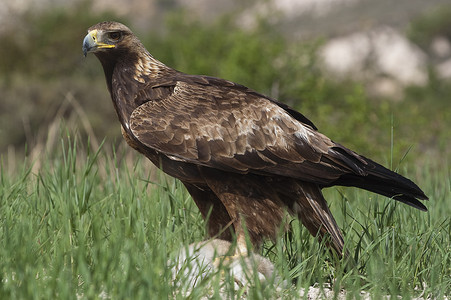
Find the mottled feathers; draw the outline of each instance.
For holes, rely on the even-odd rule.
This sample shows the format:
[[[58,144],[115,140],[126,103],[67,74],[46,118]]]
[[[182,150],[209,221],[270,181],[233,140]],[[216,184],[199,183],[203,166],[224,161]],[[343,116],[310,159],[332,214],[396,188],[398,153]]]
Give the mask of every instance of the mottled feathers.
[[[232,231],[240,232],[240,227],[245,225],[253,243],[257,246],[265,237],[275,237],[287,212],[297,216],[313,235],[321,237],[329,236],[333,248],[339,253],[343,253],[343,237],[321,193],[322,188],[335,185],[356,186],[393,198],[420,209],[427,210],[417,199],[428,199],[413,182],[356,153],[333,141],[318,131],[312,122],[300,113],[283,104],[236,83],[213,77],[188,75],[170,68],[152,57],[132,32],[122,24],[111,22],[102,22],[90,28],[83,44],[85,53],[94,52],[102,64],[113,103],[123,128],[123,135],[131,146],[145,155],[157,166],[183,182],[207,221],[208,234],[230,240]]]

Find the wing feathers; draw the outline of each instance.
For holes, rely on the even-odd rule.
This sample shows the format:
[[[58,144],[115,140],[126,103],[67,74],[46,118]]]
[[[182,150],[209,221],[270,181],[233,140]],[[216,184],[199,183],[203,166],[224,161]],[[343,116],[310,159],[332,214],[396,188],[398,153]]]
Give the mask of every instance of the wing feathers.
[[[302,115],[284,105],[241,86],[224,80],[200,76],[181,75],[161,86],[150,85],[138,95],[159,96],[157,100],[145,102],[133,111],[130,118],[130,128],[132,133],[142,144],[168,156],[175,157],[186,162],[239,173],[256,173],[264,175],[280,175],[318,184],[322,187],[334,185],[354,185],[389,196],[404,202],[410,202],[412,206],[423,208],[418,203],[403,198],[395,193],[403,194],[408,193],[408,198],[425,197],[417,186],[413,187],[390,172],[381,171],[383,167],[332,141],[327,137],[317,131],[315,126]],[[394,179],[405,187],[387,189],[383,187]],[[371,171],[376,166],[376,172]]]
[[[338,178],[339,172],[331,178],[327,175],[332,166],[322,163],[322,159],[335,144],[326,137],[315,130],[310,124],[306,125],[293,117],[283,106],[254,92],[249,92],[245,87],[226,81],[204,77],[185,76],[184,80],[191,79],[193,82],[175,81],[172,88],[164,86],[165,92],[172,91],[166,98],[144,103],[133,111],[130,120],[131,131],[141,143],[167,155],[174,156],[186,161],[215,168],[235,168],[239,172],[254,172],[284,175],[305,180],[312,176],[315,181],[317,177],[327,178],[327,182]],[[152,85],[153,90],[158,89]]]

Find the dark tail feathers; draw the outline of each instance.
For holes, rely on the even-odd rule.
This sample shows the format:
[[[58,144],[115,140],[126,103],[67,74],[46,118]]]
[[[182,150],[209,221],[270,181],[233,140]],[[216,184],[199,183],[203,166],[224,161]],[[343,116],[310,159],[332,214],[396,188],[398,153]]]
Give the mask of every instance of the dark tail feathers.
[[[346,160],[353,160],[353,170],[356,166],[360,172],[346,174],[340,177],[334,184],[338,185],[359,187],[360,188],[392,198],[423,211],[427,211],[427,208],[417,199],[428,200],[428,198],[420,188],[412,181],[390,170],[371,160],[346,149],[347,151],[339,151],[341,155],[346,157]]]

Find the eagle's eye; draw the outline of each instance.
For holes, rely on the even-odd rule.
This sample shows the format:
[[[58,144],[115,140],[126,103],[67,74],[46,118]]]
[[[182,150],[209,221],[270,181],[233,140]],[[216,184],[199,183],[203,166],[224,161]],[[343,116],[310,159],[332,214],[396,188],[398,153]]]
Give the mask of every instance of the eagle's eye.
[[[108,38],[111,40],[116,42],[120,40],[122,36],[121,32],[112,32],[108,33]]]

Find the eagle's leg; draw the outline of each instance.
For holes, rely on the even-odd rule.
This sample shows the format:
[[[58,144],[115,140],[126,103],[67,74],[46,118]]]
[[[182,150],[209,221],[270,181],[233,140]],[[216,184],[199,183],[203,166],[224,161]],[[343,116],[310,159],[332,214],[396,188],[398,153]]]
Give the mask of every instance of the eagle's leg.
[[[241,222],[239,222],[240,224],[236,227],[239,227],[235,229],[236,233],[237,244],[235,252],[235,256],[247,255],[249,251],[248,251],[247,247],[246,238],[245,234],[244,229],[241,224]]]
[[[239,213],[239,215],[236,221],[235,219],[234,225],[236,236],[236,245],[235,252],[233,256],[233,258],[250,255],[249,254],[251,253],[252,249],[248,249],[246,239],[246,234],[243,226],[245,226],[244,222],[242,222],[242,217]]]
[[[232,223],[230,216],[222,203],[209,187],[205,185],[201,186],[184,182],[185,186],[192,197],[206,222],[207,231],[209,236],[212,238],[217,238],[231,242],[233,234],[232,235],[233,229]]]
[[[320,240],[326,237],[330,239],[329,246],[334,249],[340,257],[347,252],[343,253],[344,243],[342,234],[329,208],[325,199],[322,194],[320,187],[316,184],[294,180],[280,180],[275,186],[280,198],[283,199],[292,214],[297,216],[313,236],[317,236]]]
[[[226,174],[218,171],[209,169],[202,172],[207,185],[218,198],[226,209],[235,230],[237,245],[236,254],[239,255],[249,254],[246,239],[248,237],[253,248],[258,248],[265,238],[275,238],[286,216],[286,211],[284,203],[280,200],[277,194],[268,182],[257,175],[247,174],[246,175],[230,173]]]

